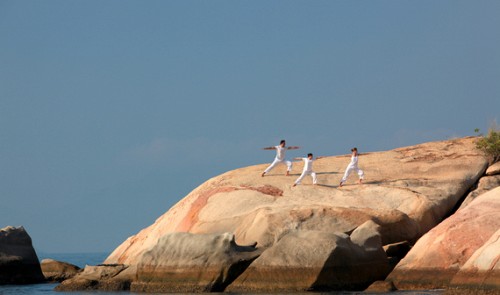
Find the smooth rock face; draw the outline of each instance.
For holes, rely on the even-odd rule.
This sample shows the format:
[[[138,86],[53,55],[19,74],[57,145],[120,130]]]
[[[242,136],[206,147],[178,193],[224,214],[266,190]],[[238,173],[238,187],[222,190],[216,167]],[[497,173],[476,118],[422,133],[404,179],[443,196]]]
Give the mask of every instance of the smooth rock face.
[[[228,292],[261,292],[323,290],[361,290],[367,287],[371,282],[385,278],[389,270],[388,260],[383,249],[379,232],[380,227],[372,221],[367,221],[349,236],[341,233],[337,234],[326,232],[306,230],[291,232],[282,237],[275,245],[263,252],[239,278],[227,288]]]
[[[73,277],[80,272],[81,269],[79,267],[72,264],[51,259],[43,259],[41,262],[41,268],[44,276],[47,281],[57,282],[61,282],[65,280]]]
[[[259,247],[271,247],[289,232],[307,230],[349,233],[367,220],[373,220],[379,223],[382,242],[386,244],[404,241],[414,241],[441,221],[485,171],[488,164],[487,158],[475,148],[475,138],[463,138],[454,140],[429,143],[382,152],[370,153],[359,156],[359,167],[365,171],[365,184],[357,185],[354,175],[343,188],[338,188],[338,184],[346,167],[350,160],[348,156],[329,157],[314,161],[314,169],[318,174],[319,185],[312,186],[306,178],[302,184],[294,188],[290,187],[302,169],[302,163],[296,163],[290,177],[284,176],[284,167],[277,167],[264,177],[259,176],[269,163],[234,170],[208,180],[175,205],[152,225],[126,240],[107,259],[104,263],[121,263],[129,265],[139,265],[143,253],[155,245],[161,237],[168,233],[185,232],[202,234],[227,232],[234,233],[238,244],[249,244],[257,240]],[[275,155],[267,153],[270,162]],[[296,155],[289,151],[290,158]]]
[[[44,281],[44,277],[41,270],[39,260],[33,247],[31,239],[23,227],[12,227],[11,226],[0,229],[0,285],[5,284],[26,284],[39,283]]]
[[[500,173],[500,162],[498,162],[488,167],[485,174],[488,176],[497,175],[499,175]]]
[[[468,195],[460,207],[459,210],[464,208],[468,206],[471,202],[479,196],[495,188],[500,186],[500,175],[496,175],[492,176],[485,176],[481,178],[480,179],[477,188],[468,194]]]
[[[473,289],[495,289],[500,294],[500,228],[497,227],[498,229],[483,246],[476,250],[474,253],[460,269],[453,279],[451,283],[453,287]],[[500,199],[500,187],[483,195],[481,198],[487,198],[491,200],[496,198],[496,200]],[[491,205],[496,206],[497,211],[500,211],[499,202],[492,202]],[[500,214],[496,213],[497,219],[500,218]]]
[[[500,294],[500,228],[482,247],[478,249],[460,269],[458,273],[454,277],[451,283],[452,287],[458,288],[457,287],[473,289],[496,289]]]
[[[137,267],[137,279],[132,283],[131,290],[137,292],[204,292],[223,291],[226,287],[230,283],[243,272],[254,259],[260,255],[261,251],[252,246],[237,246],[234,240],[234,235],[226,233],[221,235],[211,234],[172,233],[160,238],[155,246],[142,255],[141,262]]]
[[[292,184],[302,168],[302,162],[297,163],[290,177],[284,176],[284,167],[278,167],[261,178],[261,173],[269,163],[234,170],[208,180],[175,205],[152,225],[126,240],[104,262],[110,264],[124,264],[137,269],[137,276],[132,280],[131,288],[140,291],[162,291],[167,290],[190,291],[218,290],[227,284],[212,284],[216,273],[212,269],[195,267],[189,269],[162,263],[160,256],[145,255],[152,249],[160,253],[165,246],[159,246],[159,240],[172,233],[210,234],[233,233],[238,244],[247,245],[256,241],[258,248],[264,250],[262,256],[253,262],[244,274],[227,288],[236,290],[265,289],[271,276],[281,283],[274,287],[284,290],[363,288],[386,275],[385,267],[372,267],[361,269],[358,264],[360,257],[372,257],[372,245],[398,243],[406,240],[411,244],[444,219],[484,173],[488,165],[488,160],[475,146],[476,137],[429,143],[382,152],[362,154],[359,159],[359,167],[365,171],[364,185],[357,184],[354,176],[340,189],[338,184],[346,167],[350,160],[349,156],[329,157],[314,161],[314,169],[318,176],[319,184],[314,186],[306,179],[302,185],[292,188]],[[323,237],[315,237],[325,250],[323,255],[310,245],[312,255],[301,256],[300,251],[290,246],[308,239],[303,235],[313,235],[312,231],[324,233]],[[377,224],[377,235],[359,242],[365,234],[355,233],[363,229],[360,225],[370,220]],[[289,250],[290,257],[274,269],[268,268],[266,263]],[[334,253],[346,253],[347,257],[337,264],[339,255]],[[187,283],[196,274],[202,279]],[[391,265],[397,264],[398,257],[391,257]],[[322,264],[329,266],[323,272],[318,268]],[[294,285],[287,282],[290,277],[297,281]],[[386,266],[387,260],[384,251],[380,248]],[[170,278],[172,273],[177,276],[176,283]],[[344,272],[336,270],[337,265],[342,265]],[[174,266],[175,272],[167,274]],[[341,285],[336,281],[349,282]]]
[[[423,236],[397,266],[387,279],[395,284],[398,289],[431,289],[448,287],[453,278],[455,284],[460,284],[460,278],[454,279],[455,275],[463,268],[465,273],[477,270],[476,283],[483,279],[487,281],[491,278],[498,281],[498,262],[500,255],[500,249],[496,235],[500,227],[500,188],[497,188],[482,195],[465,208],[460,210]]]

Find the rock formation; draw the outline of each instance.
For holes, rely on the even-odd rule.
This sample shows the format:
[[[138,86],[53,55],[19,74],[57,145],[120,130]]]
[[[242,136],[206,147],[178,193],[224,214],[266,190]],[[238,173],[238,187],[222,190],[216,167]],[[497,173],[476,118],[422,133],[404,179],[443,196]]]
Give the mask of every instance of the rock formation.
[[[480,196],[466,207],[460,210],[427,233],[417,242],[407,255],[396,267],[387,279],[395,284],[398,289],[424,289],[445,288],[449,286],[452,281],[456,285],[474,285],[478,288],[484,287],[489,288],[493,286],[500,289],[499,270],[500,248],[498,243],[500,224],[500,187]]]
[[[174,232],[211,233],[234,232],[237,244],[250,244],[256,241],[260,247],[270,247],[288,232],[295,230],[314,230],[349,233],[366,221],[373,220],[380,224],[383,244],[417,239],[441,221],[485,171],[488,165],[487,159],[474,146],[475,137],[454,140],[428,143],[382,152],[370,153],[360,156],[359,164],[366,174],[365,185],[349,184],[339,189],[338,184],[349,158],[344,156],[325,158],[315,161],[314,168],[318,175],[319,186],[311,186],[306,180],[303,185],[294,188],[290,187],[298,173],[286,178],[278,167],[265,177],[259,176],[267,164],[253,166],[234,170],[208,180],[175,205],[152,225],[126,240],[107,258],[106,263],[137,265],[141,254],[156,244],[163,235]],[[301,163],[297,163],[294,172],[302,168]]]
[[[489,175],[482,177],[481,177],[478,183],[477,188],[470,192],[462,203],[459,209],[459,210],[464,208],[468,206],[471,202],[479,196],[499,186],[500,186],[500,175],[495,175],[487,176]]]
[[[41,262],[41,266],[42,272],[44,276],[47,281],[56,282],[61,282],[70,278],[71,278],[81,271],[79,267],[72,264],[51,259],[43,259]]]
[[[14,227],[11,226],[0,229],[0,285],[5,284],[26,284],[39,283],[44,281],[44,277],[41,270],[39,260],[33,247],[31,239],[23,227]]]
[[[496,162],[498,163],[495,163],[489,167],[488,168],[485,174],[487,176],[499,175],[500,173],[500,162]]]
[[[385,278],[389,270],[388,260],[382,248],[379,226],[372,221],[367,221],[353,232],[350,237],[346,234],[307,230],[290,232],[281,238],[277,243],[267,250],[228,288],[228,292],[274,292],[278,291],[287,292],[291,291],[350,290],[363,290],[371,282]]]
[[[292,176],[286,177],[280,167],[265,176],[260,177],[267,164],[253,166],[230,171],[207,181],[194,190],[148,227],[123,242],[106,260],[105,264],[122,265],[127,268],[112,278],[130,283],[131,290],[146,291],[171,291],[232,290],[244,291],[265,290],[270,281],[278,282],[272,287],[283,291],[302,290],[362,289],[387,275],[389,262],[391,266],[400,259],[402,247],[388,260],[381,246],[389,244],[405,245],[412,244],[447,217],[484,173],[488,165],[488,159],[474,147],[476,138],[464,138],[452,140],[428,143],[388,151],[361,154],[358,165],[366,172],[365,184],[357,185],[353,177],[340,189],[338,183],[349,160],[348,156],[327,157],[314,162],[314,169],[318,175],[318,185],[313,186],[306,180],[299,186],[291,188],[302,167],[303,163],[297,163]],[[257,245],[258,251],[249,251],[253,254],[263,253],[250,264],[254,256],[233,269],[224,263],[232,258],[231,252],[216,257],[220,264],[215,268],[199,267],[204,263],[183,267],[192,253],[169,252],[170,245],[175,245],[175,240],[184,245],[191,245],[204,235],[228,235],[223,233],[234,233],[235,245]],[[220,278],[214,275],[217,267],[221,273],[241,274]],[[198,254],[204,258],[214,250],[207,246]],[[95,284],[112,281],[99,279]],[[164,255],[170,257],[168,261],[163,260]],[[180,282],[177,286],[172,279]]]
[[[197,292],[222,291],[236,278],[240,275],[261,252],[253,246],[239,246],[235,243],[233,234],[206,234],[172,233],[160,238],[155,246],[143,254],[141,261],[137,268],[137,279],[132,286],[132,291],[174,292]]]
[[[91,291],[95,290],[108,291],[121,291],[130,289],[130,282],[132,281],[134,274],[128,273],[123,277],[123,273],[129,268],[124,265],[107,265],[89,266],[87,265],[84,270],[70,279],[64,281],[54,289],[57,291]]]
[[[92,290],[130,290],[136,292],[184,292],[182,293],[221,291],[245,270],[248,265],[262,252],[255,245],[245,246],[236,245],[233,234],[204,234],[172,233],[164,236],[158,240],[156,245],[151,248],[142,255],[140,264],[130,268],[124,265],[109,265],[87,266],[82,273],[69,280],[65,281],[57,287],[57,291]]]
[[[484,245],[474,252],[474,253],[460,269],[451,282],[452,287],[460,289],[484,289],[488,290],[492,289],[497,290],[500,294],[500,230],[499,228]],[[496,195],[500,198],[500,193]]]

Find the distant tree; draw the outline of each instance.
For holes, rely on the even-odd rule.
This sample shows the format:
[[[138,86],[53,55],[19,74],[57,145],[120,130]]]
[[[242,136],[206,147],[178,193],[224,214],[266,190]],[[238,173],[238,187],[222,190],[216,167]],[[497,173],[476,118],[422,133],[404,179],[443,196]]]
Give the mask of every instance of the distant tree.
[[[476,147],[486,153],[486,155],[490,156],[492,163],[494,163],[500,160],[500,130],[497,124],[493,123],[489,130],[487,135],[485,137],[483,134],[479,133],[479,129],[476,128],[475,131],[481,137],[476,143]]]

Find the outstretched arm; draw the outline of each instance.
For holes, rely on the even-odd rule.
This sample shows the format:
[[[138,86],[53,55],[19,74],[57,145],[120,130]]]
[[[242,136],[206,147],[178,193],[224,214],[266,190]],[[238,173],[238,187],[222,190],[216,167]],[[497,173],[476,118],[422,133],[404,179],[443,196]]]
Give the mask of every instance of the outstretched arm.
[[[267,147],[261,148],[264,150],[274,150],[275,149],[274,145],[273,147]]]
[[[286,150],[292,150],[301,148],[298,146],[291,146],[286,148],[288,149]]]
[[[297,161],[301,160],[304,158],[297,157],[295,158],[294,158],[291,160]]]

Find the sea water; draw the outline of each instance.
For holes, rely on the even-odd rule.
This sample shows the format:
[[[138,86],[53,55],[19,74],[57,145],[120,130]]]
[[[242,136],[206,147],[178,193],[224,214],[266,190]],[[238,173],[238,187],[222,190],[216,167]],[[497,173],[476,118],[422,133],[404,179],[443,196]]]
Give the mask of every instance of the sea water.
[[[21,285],[0,285],[0,295],[54,295],[126,295],[139,294],[154,295],[150,293],[137,293],[125,291],[121,292],[101,292],[97,291],[75,292],[57,292],[53,290],[58,284],[49,283],[45,283],[43,284]],[[86,265],[94,265],[101,264],[110,253],[74,253],[68,254],[56,253],[38,253],[40,260],[47,258],[70,263],[78,266],[82,269]],[[377,293],[377,294],[406,295],[442,295],[442,291],[437,290],[435,291],[400,291],[388,293]],[[309,295],[329,294],[332,295],[367,295],[370,293],[358,292],[341,292],[319,293],[314,293],[293,293],[296,295],[300,295],[304,294]],[[229,295],[236,293],[222,293]],[[259,295],[265,295],[260,293],[259,293]]]

